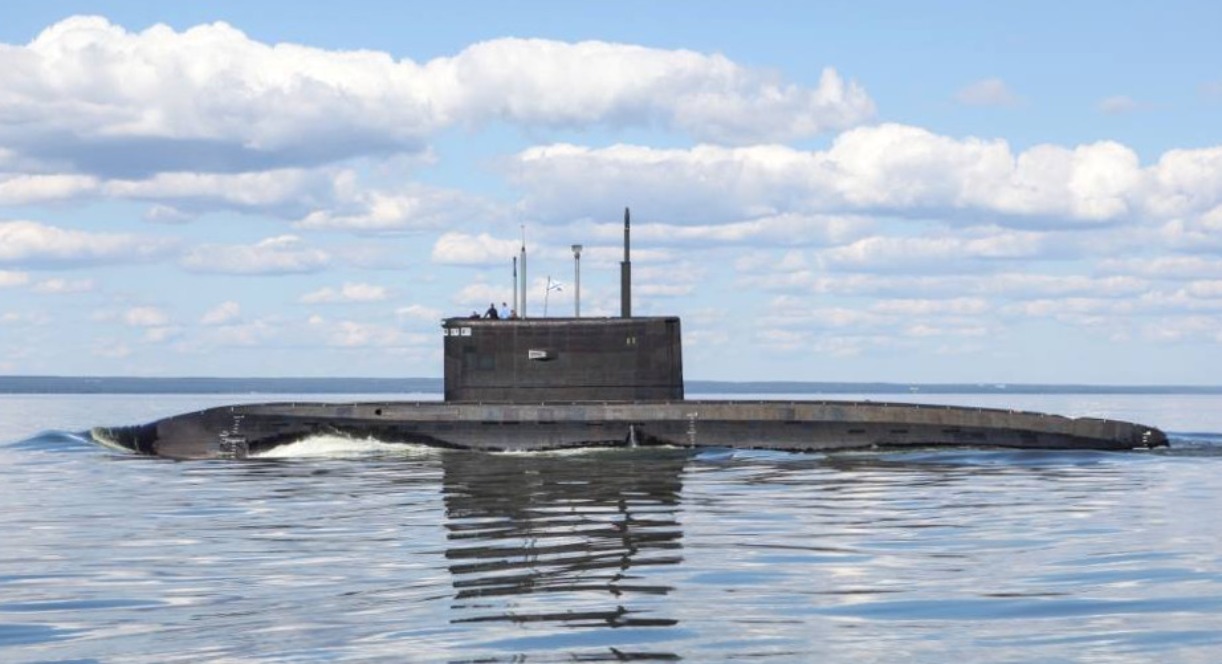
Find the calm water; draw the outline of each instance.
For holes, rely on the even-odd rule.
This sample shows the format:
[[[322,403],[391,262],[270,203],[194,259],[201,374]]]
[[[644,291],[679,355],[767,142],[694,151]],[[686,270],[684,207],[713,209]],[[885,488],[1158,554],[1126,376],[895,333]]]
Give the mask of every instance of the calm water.
[[[814,455],[761,452],[634,450],[535,455],[444,452],[334,439],[309,440],[272,458],[239,462],[177,462],[117,455],[74,433],[99,424],[128,424],[220,403],[292,399],[288,396],[0,396],[0,661],[499,661],[742,660],[770,661],[1217,662],[1222,651],[1222,396],[939,396],[936,401],[1120,417],[1156,424],[1174,433],[1172,451],[1126,453],[945,450]]]

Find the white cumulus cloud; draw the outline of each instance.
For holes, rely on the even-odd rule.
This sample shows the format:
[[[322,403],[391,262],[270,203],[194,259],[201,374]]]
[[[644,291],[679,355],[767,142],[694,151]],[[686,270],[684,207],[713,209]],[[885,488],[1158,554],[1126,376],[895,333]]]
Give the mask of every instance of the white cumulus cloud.
[[[846,245],[818,252],[818,259],[823,268],[845,272],[908,272],[929,274],[970,272],[993,269],[993,263],[1024,259],[1046,258],[1066,250],[1061,241],[1044,233],[1017,231],[1002,231],[978,236],[949,234],[926,237],[904,237],[884,235],[868,237]]]
[[[486,233],[472,235],[456,232],[442,234],[433,245],[432,260],[437,263],[463,265],[493,265],[511,262],[512,258],[518,255],[521,245],[519,240],[497,239]]]
[[[162,309],[155,307],[146,306],[144,307],[134,307],[125,311],[123,315],[123,322],[129,326],[138,327],[160,327],[169,324],[169,316]]]
[[[63,266],[137,262],[163,256],[174,244],[166,240],[124,234],[98,233],[61,228],[33,221],[18,220],[14,221],[0,221],[0,263],[34,266]]]
[[[319,271],[327,267],[331,259],[326,251],[308,247],[301,238],[293,235],[283,235],[263,240],[253,245],[200,245],[187,252],[180,261],[182,267],[193,272],[257,275],[299,274]]]
[[[155,221],[181,222],[185,210],[202,209],[227,209],[278,212],[283,216],[299,214],[313,205],[325,204],[331,200],[328,175],[322,170],[290,169],[276,169],[264,171],[235,173],[179,172],[165,172],[141,179],[118,179],[106,181],[100,188],[103,193],[114,198],[151,201],[172,201],[168,210],[163,203],[152,213]]]
[[[225,325],[233,322],[239,318],[241,314],[241,308],[238,302],[230,301],[226,301],[219,304],[206,312],[201,318],[200,323],[204,325],[211,326]]]
[[[686,225],[709,224],[793,214],[881,213],[914,218],[936,217],[959,223],[979,223],[982,216],[995,223],[1038,228],[1081,228],[1147,219],[1186,218],[1187,230],[1203,235],[1222,229],[1222,147],[1173,150],[1143,168],[1134,149],[1108,140],[1070,147],[1044,144],[1016,152],[1002,139],[952,138],[907,125],[887,124],[853,129],[840,134],[826,150],[806,151],[784,146],[661,148],[621,145],[598,148],[561,144],[533,147],[514,156],[506,175],[525,192],[524,209],[544,220],[605,217],[622,207],[626,196],[653,218]]]
[[[445,127],[503,121],[530,127],[665,126],[687,132],[702,140],[745,142],[789,140],[858,124],[872,116],[875,105],[863,89],[828,67],[813,86],[789,82],[774,73],[737,64],[723,55],[594,41],[572,43],[540,39],[501,38],[474,44],[453,55],[421,63],[375,51],[338,51],[288,43],[266,44],[221,21],[179,31],[162,24],[134,33],[99,16],[73,16],[48,27],[27,45],[0,45],[0,70],[7,72],[0,137],[10,162],[25,158],[82,172],[120,177],[189,170],[225,172],[320,164],[357,156],[422,151],[428,138]]]
[[[319,303],[348,303],[375,302],[387,299],[388,295],[386,287],[361,283],[345,283],[339,289],[327,287],[304,295],[298,300],[302,303],[310,304]]]
[[[325,345],[344,348],[396,348],[412,342],[414,338],[394,327],[381,324],[346,320],[333,321],[317,316],[312,316],[309,320],[310,328],[322,335]]]
[[[855,215],[814,215],[788,213],[746,220],[704,224],[695,223],[683,225],[669,223],[632,221],[631,234],[634,242],[650,247],[673,246],[703,248],[715,245],[757,246],[798,246],[805,245],[824,246],[844,243],[859,238],[874,228],[875,224],[870,217]],[[614,245],[622,241],[623,226],[622,221],[585,224],[580,229],[580,236]],[[607,260],[620,260],[617,248]]]
[[[95,192],[99,186],[98,179],[90,176],[67,174],[0,174],[0,205],[25,205],[70,199]]]
[[[392,231],[445,228],[457,221],[471,219],[484,220],[497,218],[501,214],[494,205],[478,197],[461,191],[444,189],[412,183],[397,190],[384,190],[361,187],[352,171],[344,171],[335,175],[331,184],[333,194],[330,199],[298,220],[296,226],[303,229],[345,230],[360,233],[378,233]]]
[[[93,279],[79,279],[71,280],[60,278],[53,278],[38,282],[33,288],[35,292],[47,294],[59,294],[80,293],[92,291],[95,285]]]

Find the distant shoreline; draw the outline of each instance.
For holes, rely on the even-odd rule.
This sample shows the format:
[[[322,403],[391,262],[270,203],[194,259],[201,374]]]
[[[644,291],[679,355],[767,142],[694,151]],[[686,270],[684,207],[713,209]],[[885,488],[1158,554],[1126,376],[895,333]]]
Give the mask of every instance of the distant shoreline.
[[[444,382],[439,378],[231,378],[199,377],[82,377],[60,376],[0,376],[0,394],[368,394],[442,394]],[[1222,394],[1222,386],[1158,385],[1014,384],[837,382],[776,381],[726,381],[688,380],[684,389],[689,395],[742,394],[1109,394]]]

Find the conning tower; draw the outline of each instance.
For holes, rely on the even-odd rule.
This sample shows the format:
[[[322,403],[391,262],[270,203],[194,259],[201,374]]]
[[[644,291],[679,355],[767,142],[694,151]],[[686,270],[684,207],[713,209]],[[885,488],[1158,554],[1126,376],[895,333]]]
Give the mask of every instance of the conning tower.
[[[549,318],[509,320],[454,318],[443,320],[445,401],[459,402],[675,401],[684,399],[680,319],[676,317],[632,317],[631,308],[630,212],[624,209],[624,259],[621,265],[621,316],[613,318]]]

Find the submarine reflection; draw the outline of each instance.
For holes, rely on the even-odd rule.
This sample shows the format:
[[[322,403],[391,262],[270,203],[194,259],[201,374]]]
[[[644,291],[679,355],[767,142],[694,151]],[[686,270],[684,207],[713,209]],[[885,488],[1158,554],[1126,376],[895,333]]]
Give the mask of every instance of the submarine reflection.
[[[665,567],[680,564],[682,531],[678,518],[682,473],[690,453],[677,450],[590,451],[568,455],[524,455],[457,452],[446,454],[444,465],[444,498],[448,545],[446,553],[455,591],[452,623],[558,623],[566,627],[670,627],[679,621],[664,616],[664,599],[674,588],[665,582]]]

